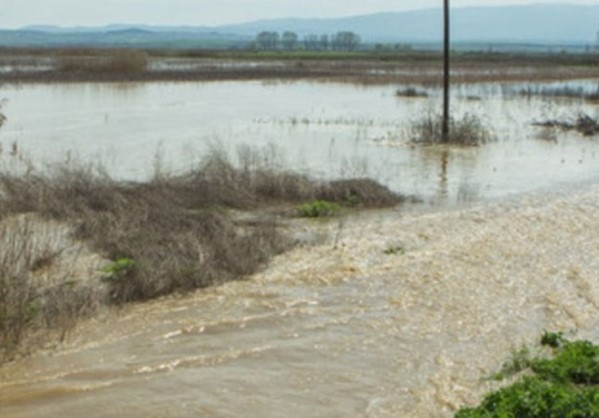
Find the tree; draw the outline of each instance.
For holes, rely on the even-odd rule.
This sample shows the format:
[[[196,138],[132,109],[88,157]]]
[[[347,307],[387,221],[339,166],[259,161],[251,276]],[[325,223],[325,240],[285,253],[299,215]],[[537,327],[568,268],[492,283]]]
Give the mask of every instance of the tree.
[[[318,36],[314,34],[309,34],[304,37],[304,48],[309,51],[313,51],[318,50],[319,43]]]
[[[324,34],[320,36],[319,43],[319,49],[323,51],[327,51],[329,47],[329,39],[328,35]]]
[[[356,50],[359,45],[361,40],[359,36],[353,32],[347,31],[341,31],[332,36],[332,45],[334,50],[345,51],[352,51]]]
[[[282,44],[284,49],[287,50],[293,50],[297,48],[298,40],[298,35],[294,32],[289,31],[285,31],[282,36]]]
[[[278,46],[279,40],[279,35],[277,32],[273,32],[263,31],[258,34],[256,38],[256,43],[259,49],[266,50],[276,50]]]

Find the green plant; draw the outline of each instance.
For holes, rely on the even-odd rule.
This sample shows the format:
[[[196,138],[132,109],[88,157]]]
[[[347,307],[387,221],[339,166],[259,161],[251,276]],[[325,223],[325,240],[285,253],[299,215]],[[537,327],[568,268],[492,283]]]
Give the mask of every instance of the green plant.
[[[394,246],[391,246],[384,250],[384,254],[389,255],[403,255],[407,252],[406,251],[405,247],[402,245],[398,245]]]
[[[480,406],[473,408],[462,408],[456,413],[455,418],[509,418],[513,417],[540,418],[599,418],[599,347],[588,341],[577,341],[571,342],[564,338],[562,333],[553,333],[545,332],[541,338],[541,344],[552,349],[552,355],[548,357],[535,356],[531,358],[529,349],[521,349],[508,364],[517,365],[509,368],[515,370],[530,369],[532,375],[528,375],[511,385],[486,395]],[[502,370],[503,376],[511,374]]]
[[[101,268],[101,271],[105,274],[104,278],[111,281],[120,280],[133,270],[136,264],[134,260],[129,258],[123,257],[119,257],[113,262]]]
[[[530,349],[524,346],[519,349],[512,351],[511,356],[507,361],[503,363],[500,371],[490,377],[495,380],[502,380],[508,377],[518,373],[530,367],[533,360],[533,356]]]
[[[299,213],[301,217],[315,218],[322,217],[329,217],[337,215],[340,211],[340,207],[338,204],[323,200],[317,200],[310,203],[302,204],[298,209]]]
[[[562,332],[549,332],[545,331],[541,338],[541,345],[546,346],[553,348],[557,348],[561,345],[566,341]]]

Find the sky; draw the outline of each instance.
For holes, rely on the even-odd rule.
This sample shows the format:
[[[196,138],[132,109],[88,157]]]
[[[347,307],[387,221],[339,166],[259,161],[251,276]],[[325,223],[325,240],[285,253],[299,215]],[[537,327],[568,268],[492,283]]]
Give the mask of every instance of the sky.
[[[34,24],[42,24],[62,26],[99,26],[112,23],[130,23],[164,25],[214,26],[223,24],[244,22],[261,19],[289,17],[310,17],[323,18],[347,16],[388,11],[403,11],[442,6],[442,0],[0,0],[0,28],[11,29]],[[599,0],[450,0],[451,7],[478,6],[513,5],[531,3],[559,3],[599,5]]]

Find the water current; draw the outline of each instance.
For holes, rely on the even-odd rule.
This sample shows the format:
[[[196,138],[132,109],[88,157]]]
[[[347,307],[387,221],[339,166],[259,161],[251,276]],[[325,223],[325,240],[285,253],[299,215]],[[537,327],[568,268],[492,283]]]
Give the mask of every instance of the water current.
[[[86,156],[116,150],[115,161],[125,162],[119,175],[135,177],[146,169],[136,162],[151,156],[166,137],[179,142],[163,146],[166,154],[205,136],[260,138],[275,142],[289,153],[298,147],[315,170],[327,171],[331,135],[335,136],[333,155],[361,156],[364,149],[372,170],[382,161],[401,161],[384,168],[382,178],[401,178],[386,183],[434,200],[445,191],[457,200],[461,184],[472,185],[479,192],[467,207],[452,206],[426,212],[393,210],[366,212],[328,222],[293,222],[288,228],[319,238],[274,259],[263,271],[240,282],[109,311],[82,323],[62,342],[0,367],[0,417],[198,417],[450,417],[460,405],[474,403],[495,384],[485,380],[522,344],[531,344],[544,329],[561,330],[573,336],[599,340],[599,201],[597,145],[588,139],[559,133],[557,142],[539,141],[526,121],[548,114],[571,113],[571,103],[498,99],[494,92],[480,101],[459,101],[461,110],[494,108],[507,119],[491,119],[501,140],[482,149],[413,150],[396,137],[397,108],[415,115],[430,104],[400,100],[380,88],[359,88],[309,84],[273,85],[224,83],[227,93],[213,85],[160,85],[136,87],[116,93],[114,89],[100,86],[28,87],[10,92],[7,130],[1,134],[4,142],[16,141],[34,157],[61,157],[71,148]],[[448,151],[449,167],[444,181],[438,157]],[[201,98],[212,88],[210,106]],[[577,101],[575,109],[595,110]],[[365,123],[343,122],[357,117]],[[264,95],[257,106],[253,95]],[[97,113],[98,99],[105,109]]]

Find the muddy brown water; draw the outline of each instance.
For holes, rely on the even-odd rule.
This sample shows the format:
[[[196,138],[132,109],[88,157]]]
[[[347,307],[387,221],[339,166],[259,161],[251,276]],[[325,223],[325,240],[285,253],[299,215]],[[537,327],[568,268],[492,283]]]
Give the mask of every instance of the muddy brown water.
[[[373,211],[328,222],[294,223],[295,231],[322,238],[274,259],[262,272],[240,282],[106,312],[79,325],[65,341],[0,367],[0,417],[64,416],[127,417],[450,417],[460,405],[476,403],[494,384],[483,379],[497,370],[513,348],[532,343],[545,328],[599,341],[599,197],[596,141],[554,131],[556,143],[538,139],[529,119],[596,109],[584,102],[507,98],[495,85],[478,91],[483,100],[467,100],[470,90],[457,90],[456,101],[460,111],[480,110],[493,125],[499,141],[477,149],[412,148],[399,133],[405,121],[428,109],[438,99],[402,100],[386,89],[296,83],[288,84],[228,83],[182,85],[143,85],[122,89],[102,85],[30,86],[2,92],[10,98],[6,108],[9,124],[3,128],[4,164],[19,170],[24,161],[8,154],[13,140],[34,159],[64,159],[68,153],[101,161],[123,179],[151,176],[153,156],[158,148],[170,169],[185,169],[213,138],[233,151],[238,143],[255,140],[258,145],[276,144],[290,166],[331,177],[363,170],[398,190],[419,195],[430,201],[454,202],[431,211]],[[471,203],[466,207],[455,206],[462,198]]]
[[[190,294],[127,307],[81,324],[62,344],[0,368],[0,410],[3,417],[68,416],[190,417],[195,416],[226,417],[450,417],[459,405],[475,403],[493,385],[483,379],[499,369],[514,348],[533,343],[544,329],[562,330],[574,336],[598,340],[599,290],[599,187],[586,186],[570,192],[541,198],[523,197],[509,203],[476,205],[468,209],[403,215],[395,211],[366,213],[342,221],[301,226],[329,237],[319,245],[298,248],[278,258],[261,273],[239,282]],[[386,255],[385,250],[400,247],[402,252]]]
[[[396,98],[394,86],[357,86],[346,84],[302,82],[283,83],[243,82],[215,83],[92,83],[48,85],[3,86],[0,97],[8,100],[2,108],[8,119],[0,134],[3,151],[0,164],[28,170],[27,159],[37,164],[65,161],[99,165],[115,177],[139,180],[151,177],[156,169],[177,172],[191,168],[214,146],[221,148],[235,159],[239,148],[245,146],[262,151],[262,160],[274,165],[306,173],[314,177],[335,178],[367,175],[400,192],[451,206],[461,202],[500,197],[589,180],[599,176],[599,141],[557,131],[549,131],[530,125],[533,121],[575,117],[580,111],[595,117],[599,107],[581,100],[553,100],[541,97],[523,97],[513,93],[526,86],[519,84],[484,84],[455,86],[452,110],[457,117],[469,113],[477,115],[491,131],[496,141],[483,147],[472,148],[414,147],[407,143],[409,126],[416,120],[440,107],[440,95],[437,89],[428,89],[429,99]],[[539,89],[567,87],[590,91],[597,88],[596,79],[531,86]],[[11,158],[13,144],[17,144],[20,160]]]

